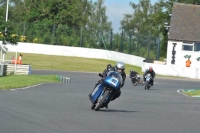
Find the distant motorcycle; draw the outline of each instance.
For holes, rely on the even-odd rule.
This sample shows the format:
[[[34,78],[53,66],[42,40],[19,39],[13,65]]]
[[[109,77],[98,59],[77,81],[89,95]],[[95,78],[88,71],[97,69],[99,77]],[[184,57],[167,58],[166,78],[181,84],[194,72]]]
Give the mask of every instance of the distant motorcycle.
[[[93,110],[97,111],[101,108],[106,107],[106,106],[112,99],[116,93],[118,90],[119,92],[123,79],[122,81],[122,76],[117,72],[113,71],[109,71],[106,77],[107,78],[103,78],[103,75],[99,73],[99,76],[102,77],[102,81],[94,90],[89,96],[90,101],[92,102],[92,106],[91,109],[95,109]]]
[[[145,86],[145,90],[148,89],[149,90],[152,85],[151,83],[152,79],[151,75],[149,74],[148,73],[145,77],[146,79]]]
[[[141,79],[139,74],[138,74],[134,77],[132,78],[135,78],[135,82],[133,82],[133,79],[131,80],[134,85],[135,86],[140,85],[144,85],[143,82],[143,80]]]

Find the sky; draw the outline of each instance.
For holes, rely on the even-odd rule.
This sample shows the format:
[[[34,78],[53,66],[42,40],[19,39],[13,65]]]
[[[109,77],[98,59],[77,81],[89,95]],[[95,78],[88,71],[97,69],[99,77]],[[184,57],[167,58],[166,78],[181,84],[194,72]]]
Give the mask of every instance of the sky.
[[[108,17],[108,21],[111,21],[112,23],[112,27],[114,32],[118,32],[120,27],[120,21],[123,19],[124,15],[122,14],[129,14],[133,13],[133,10],[129,3],[131,2],[137,4],[139,3],[139,0],[104,0],[104,4],[106,7],[106,14]],[[150,0],[153,5],[156,1],[159,1],[157,0]],[[92,1],[96,1],[98,0],[94,0]]]

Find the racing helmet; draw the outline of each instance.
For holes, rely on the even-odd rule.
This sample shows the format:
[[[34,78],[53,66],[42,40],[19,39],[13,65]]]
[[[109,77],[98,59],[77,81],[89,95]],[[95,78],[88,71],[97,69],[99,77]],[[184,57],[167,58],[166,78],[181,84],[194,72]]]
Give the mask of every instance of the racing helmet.
[[[133,72],[132,68],[131,70],[130,68],[130,72]]]
[[[125,68],[125,64],[122,62],[117,62],[115,66],[115,71],[118,71],[120,74],[124,73]],[[117,70],[122,70],[120,72]]]
[[[150,66],[149,69],[150,72],[154,71],[153,70],[152,66]]]
[[[108,64],[107,66],[107,70],[111,70],[111,66],[112,68],[111,64]]]

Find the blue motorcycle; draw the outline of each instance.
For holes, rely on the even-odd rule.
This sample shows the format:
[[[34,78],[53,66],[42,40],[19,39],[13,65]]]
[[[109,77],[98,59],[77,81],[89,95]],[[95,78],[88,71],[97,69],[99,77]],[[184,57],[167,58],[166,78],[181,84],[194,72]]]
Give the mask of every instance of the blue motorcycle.
[[[119,92],[123,79],[122,81],[122,77],[118,72],[112,71],[110,71],[106,74],[108,75],[104,78],[103,79],[103,75],[99,73],[99,76],[102,77],[101,81],[103,81],[99,84],[98,84],[91,94],[89,96],[90,101],[92,102],[92,106],[91,109],[95,109],[93,110],[98,111],[100,108],[107,107],[108,104],[112,99],[116,93],[118,90]]]

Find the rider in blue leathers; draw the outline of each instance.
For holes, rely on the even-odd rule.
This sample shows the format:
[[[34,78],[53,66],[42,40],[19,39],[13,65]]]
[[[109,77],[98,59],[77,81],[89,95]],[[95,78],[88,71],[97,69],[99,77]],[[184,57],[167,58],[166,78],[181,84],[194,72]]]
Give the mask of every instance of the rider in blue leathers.
[[[124,70],[125,70],[125,64],[122,62],[117,62],[115,66],[113,67],[109,64],[108,63],[107,67],[103,72],[103,78],[105,78],[106,77],[108,72],[111,71],[116,71],[121,74],[123,81],[122,82],[121,89],[123,87],[125,82],[126,76],[126,74]],[[121,94],[121,90],[117,91],[119,92],[116,92],[115,96],[113,97],[112,101],[119,97]],[[100,82],[101,84],[101,80],[99,80],[95,86],[94,88],[96,88],[96,87]],[[108,108],[108,105],[105,107]]]

